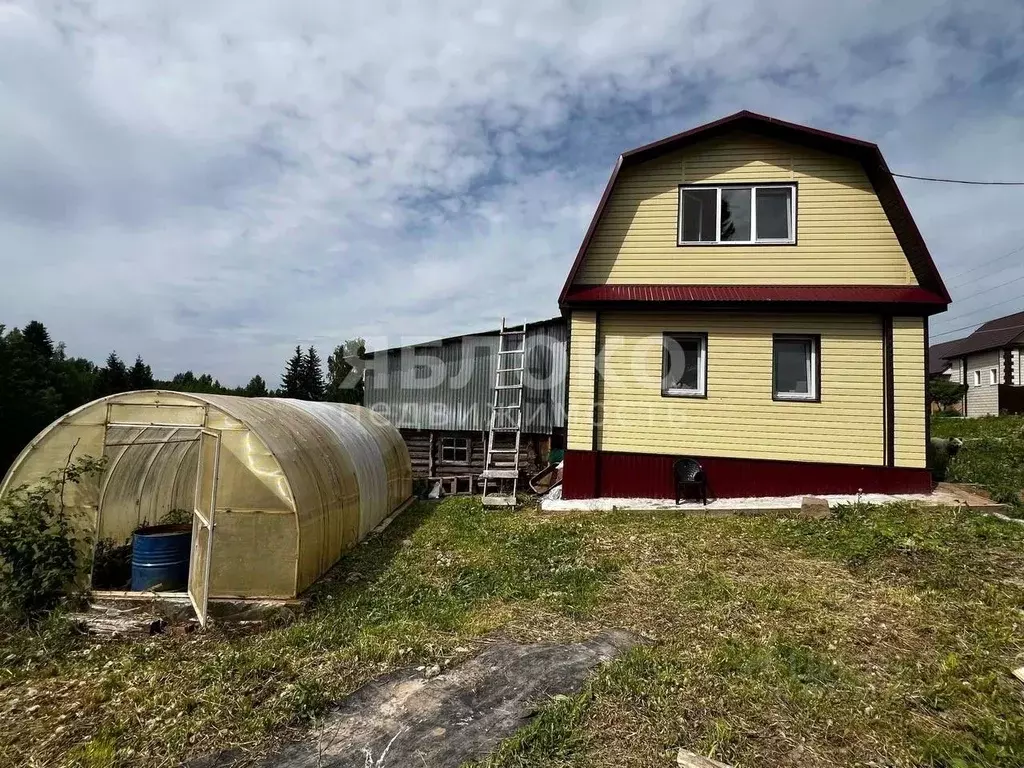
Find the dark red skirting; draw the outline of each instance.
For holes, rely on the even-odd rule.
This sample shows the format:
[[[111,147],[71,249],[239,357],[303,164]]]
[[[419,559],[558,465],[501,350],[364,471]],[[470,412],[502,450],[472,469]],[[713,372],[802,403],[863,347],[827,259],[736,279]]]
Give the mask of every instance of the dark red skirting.
[[[697,457],[707,473],[709,498],[725,498],[811,494],[896,493],[929,493],[932,488],[931,473],[925,469],[713,457]],[[676,457],[663,455],[567,450],[564,458],[563,499],[579,499],[603,497],[618,498],[674,498],[672,467]]]

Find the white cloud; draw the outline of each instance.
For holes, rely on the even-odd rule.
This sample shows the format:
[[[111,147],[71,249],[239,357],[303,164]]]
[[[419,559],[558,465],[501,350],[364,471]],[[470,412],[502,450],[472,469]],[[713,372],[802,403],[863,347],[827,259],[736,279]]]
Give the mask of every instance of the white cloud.
[[[290,347],[299,342],[329,347],[350,335],[441,335],[491,326],[499,316],[547,317],[617,152],[744,107],[876,140],[894,169],[975,177],[1004,177],[1024,167],[1024,95],[1018,66],[1024,46],[1024,9],[1008,1],[982,15],[950,3],[692,2],[362,4],[311,2],[110,2],[7,5],[0,14],[0,244],[4,257],[0,323],[40,318],[76,353],[99,359],[112,347],[128,358],[140,352],[164,375],[190,366],[239,384],[258,371],[274,383]],[[901,185],[940,264],[951,274],[1023,242],[1020,189],[941,187],[908,182]],[[1012,285],[975,298],[965,309],[1009,297]],[[1011,259],[1002,283],[1024,272]]]

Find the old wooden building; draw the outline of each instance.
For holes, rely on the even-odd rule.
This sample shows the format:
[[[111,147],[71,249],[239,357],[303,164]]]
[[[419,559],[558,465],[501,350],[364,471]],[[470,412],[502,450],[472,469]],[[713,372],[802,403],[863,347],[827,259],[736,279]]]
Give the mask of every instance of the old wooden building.
[[[495,330],[445,338],[419,344],[389,348],[365,354],[364,403],[399,428],[408,446],[416,478],[444,478],[448,491],[478,491],[479,475],[484,469],[487,438],[493,402],[499,331]],[[567,326],[564,319],[560,317],[527,324],[520,463],[525,477],[546,464],[550,450],[564,447],[566,394]]]

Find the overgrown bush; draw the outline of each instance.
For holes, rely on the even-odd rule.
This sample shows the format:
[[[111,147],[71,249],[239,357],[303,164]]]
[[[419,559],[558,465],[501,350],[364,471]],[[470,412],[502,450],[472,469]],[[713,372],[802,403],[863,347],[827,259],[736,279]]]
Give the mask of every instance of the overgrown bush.
[[[36,485],[14,488],[0,502],[0,616],[22,621],[54,608],[74,585],[82,567],[80,543],[84,539],[64,501],[66,487],[103,471],[104,460],[83,457],[48,475]]]
[[[119,543],[111,537],[99,540],[96,545],[93,563],[92,586],[96,589],[125,590],[130,588],[131,577],[132,543],[130,539],[123,543]]]
[[[163,525],[180,525],[192,523],[193,514],[190,509],[175,508],[170,510],[162,517],[161,517],[158,524]]]

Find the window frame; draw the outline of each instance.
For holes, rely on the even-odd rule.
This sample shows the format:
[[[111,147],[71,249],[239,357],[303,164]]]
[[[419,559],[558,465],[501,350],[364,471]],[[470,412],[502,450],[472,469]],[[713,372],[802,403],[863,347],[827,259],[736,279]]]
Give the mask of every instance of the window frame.
[[[989,368],[990,385],[996,385],[999,383],[998,370],[998,366]]]
[[[973,386],[982,386],[981,381],[982,376],[980,369],[976,369],[972,371],[973,375],[973,380],[974,378]]]
[[[772,367],[771,384],[773,401],[803,403],[821,403],[821,334],[794,333],[772,333]],[[792,393],[779,393],[776,384],[777,362],[776,347],[776,341],[811,341],[811,369],[808,381],[812,388],[811,392],[807,395]]]
[[[686,183],[678,185],[677,202],[677,247],[759,246],[794,246],[798,244],[797,224],[798,220],[798,181],[776,181],[774,182],[739,183]],[[760,188],[781,188],[791,188],[791,237],[787,239],[756,239],[757,211],[756,190]],[[688,189],[716,189],[716,241],[683,241],[683,192]],[[721,202],[723,189],[751,189],[751,234],[753,239],[745,241],[721,241]]]
[[[440,437],[439,456],[439,463],[443,465],[456,465],[465,466],[470,464],[472,459],[472,441],[469,437],[455,436],[442,436]],[[445,450],[456,451],[465,451],[466,460],[461,460],[457,458],[445,458]],[[460,442],[464,445],[446,445],[446,441]]]
[[[698,399],[707,399],[708,339],[708,333],[691,331],[663,331],[660,345],[661,367],[660,389],[663,397]],[[697,389],[693,390],[665,387],[665,380],[667,373],[665,369],[665,346],[667,338],[681,338],[691,340],[696,339],[699,343],[699,363],[697,371],[698,377],[697,381],[698,385]]]

